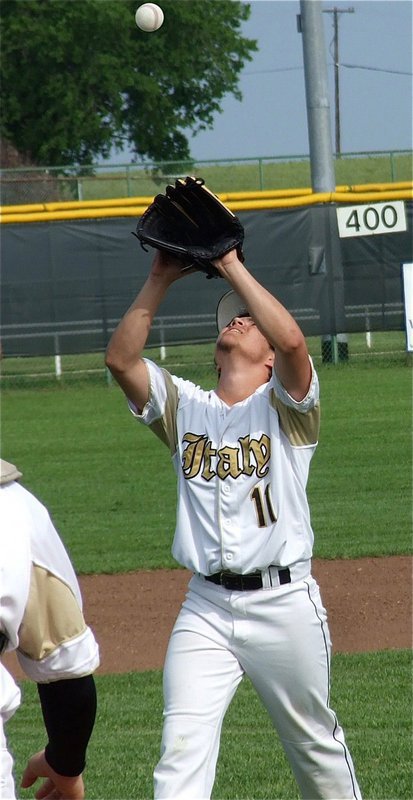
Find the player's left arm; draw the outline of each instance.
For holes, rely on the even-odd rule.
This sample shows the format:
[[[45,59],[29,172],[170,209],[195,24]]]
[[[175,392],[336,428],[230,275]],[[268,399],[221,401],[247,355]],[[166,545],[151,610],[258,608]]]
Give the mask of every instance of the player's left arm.
[[[35,754],[30,758],[24,771],[21,784],[23,788],[30,787],[40,776],[46,779],[37,797],[58,797],[82,800],[84,793],[82,773],[85,767],[87,746],[93,730],[96,714],[96,690],[93,674],[79,678],[67,679],[44,684],[38,684],[39,697],[48,740],[45,750]]]
[[[221,258],[214,260],[214,264],[220,273],[243,300],[260,331],[273,346],[276,353],[274,369],[280,381],[290,396],[297,401],[301,401],[306,396],[310,386],[312,374],[312,369],[305,338],[299,326],[286,308],[254,278],[237,256],[236,250],[232,250]]]

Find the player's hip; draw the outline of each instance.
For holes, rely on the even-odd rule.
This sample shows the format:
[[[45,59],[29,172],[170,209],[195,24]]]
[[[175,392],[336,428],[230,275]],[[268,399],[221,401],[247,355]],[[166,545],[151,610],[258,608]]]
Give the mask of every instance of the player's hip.
[[[187,594],[175,624],[172,636],[177,644],[182,635],[189,648],[209,648],[212,641],[216,647],[230,650],[243,662],[247,650],[253,659],[265,657],[268,662],[279,665],[293,656],[304,663],[306,650],[329,656],[331,645],[326,612],[322,602],[318,585],[312,575],[275,589],[243,591],[230,591],[206,581],[201,576],[194,576],[190,581]]]
[[[250,576],[227,573],[219,574],[219,580],[215,581],[215,576],[204,576],[196,574],[191,578],[183,608],[194,609],[196,614],[202,615],[204,610],[207,616],[211,614],[212,608],[216,611],[220,609],[231,616],[270,616],[272,609],[279,619],[283,609],[293,608],[298,604],[307,605],[310,595],[312,604],[322,608],[318,586],[311,574],[311,560],[286,567],[271,566]]]

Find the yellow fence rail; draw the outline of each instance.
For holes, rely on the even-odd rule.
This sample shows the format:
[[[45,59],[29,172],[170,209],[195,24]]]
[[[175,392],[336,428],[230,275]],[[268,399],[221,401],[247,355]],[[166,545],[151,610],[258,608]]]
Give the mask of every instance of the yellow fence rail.
[[[329,203],[346,204],[371,203],[385,201],[413,199],[413,181],[404,181],[397,183],[383,183],[337,186],[335,192],[314,193],[310,188],[222,193],[217,195],[232,211],[244,211],[260,209],[279,209]],[[4,224],[57,221],[75,219],[94,219],[114,217],[140,217],[152,201],[154,196],[143,196],[101,200],[58,202],[2,206],[0,210],[0,222]]]

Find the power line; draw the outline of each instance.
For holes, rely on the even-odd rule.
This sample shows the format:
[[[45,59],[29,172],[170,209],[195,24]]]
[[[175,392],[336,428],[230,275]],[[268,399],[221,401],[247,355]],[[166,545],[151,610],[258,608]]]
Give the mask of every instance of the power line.
[[[399,70],[382,68],[364,65],[350,64],[339,62],[338,66],[351,69],[356,69],[373,71],[391,74],[400,75],[412,76],[413,72]],[[242,74],[245,76],[250,75],[272,73],[304,70],[303,66],[292,66],[290,67],[285,67],[265,69],[247,71]]]
[[[391,74],[412,76],[413,74],[412,72],[397,70],[388,69],[368,66],[351,64],[344,63],[340,63],[339,66],[346,68],[352,69],[356,69],[367,70],[385,73]]]
[[[242,74],[247,75],[259,74],[270,73],[281,72],[294,71],[298,70],[303,71],[303,66],[301,65],[299,66],[284,67],[276,68],[264,69],[247,71]]]

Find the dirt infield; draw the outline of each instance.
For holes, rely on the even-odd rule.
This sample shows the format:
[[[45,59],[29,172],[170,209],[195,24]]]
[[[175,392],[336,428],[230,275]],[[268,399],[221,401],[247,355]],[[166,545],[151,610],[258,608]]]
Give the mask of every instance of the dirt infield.
[[[101,662],[99,673],[118,673],[158,669],[162,667],[169,634],[183,598],[190,575],[185,569],[142,571],[117,575],[82,576],[80,580],[87,622],[93,629],[100,646]],[[412,646],[412,559],[407,556],[335,561],[313,561],[313,574],[319,583],[325,607],[327,608],[334,652],[356,652],[408,648]],[[22,677],[12,655],[8,658],[9,666],[17,677]]]

